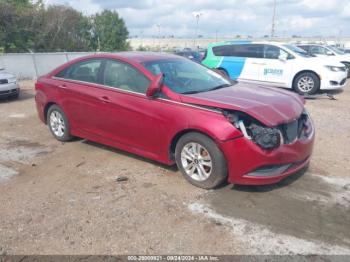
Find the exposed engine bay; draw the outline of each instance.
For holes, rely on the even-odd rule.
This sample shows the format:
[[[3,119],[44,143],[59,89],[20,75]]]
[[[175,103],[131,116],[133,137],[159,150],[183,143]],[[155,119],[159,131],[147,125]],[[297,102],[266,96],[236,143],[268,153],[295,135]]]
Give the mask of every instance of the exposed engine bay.
[[[294,142],[298,139],[304,139],[310,136],[312,129],[311,121],[306,110],[305,109],[298,119],[291,122],[279,125],[275,127],[268,127],[261,123],[257,120],[246,114],[241,112],[237,112],[225,111],[223,113],[228,120],[237,128],[239,129],[246,138],[251,140],[263,149],[267,150],[271,150],[277,148],[283,144],[290,144]]]

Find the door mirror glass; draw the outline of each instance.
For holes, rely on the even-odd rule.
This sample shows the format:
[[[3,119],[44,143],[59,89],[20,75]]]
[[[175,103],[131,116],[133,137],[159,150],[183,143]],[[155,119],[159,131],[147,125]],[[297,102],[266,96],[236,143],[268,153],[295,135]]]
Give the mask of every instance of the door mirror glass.
[[[287,53],[282,50],[281,50],[280,54],[278,58],[280,59],[278,60],[285,61],[288,59],[288,53]]]
[[[163,74],[161,73],[155,77],[149,86],[146,93],[146,96],[152,98],[150,97],[154,97],[160,90],[163,83]]]

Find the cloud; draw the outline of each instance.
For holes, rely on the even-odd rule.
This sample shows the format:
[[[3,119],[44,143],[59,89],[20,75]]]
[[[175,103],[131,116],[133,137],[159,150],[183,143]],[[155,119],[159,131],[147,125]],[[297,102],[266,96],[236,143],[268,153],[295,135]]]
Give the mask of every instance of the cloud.
[[[233,36],[237,34],[260,36],[269,34],[271,27],[273,0],[248,0],[244,1],[236,0],[156,0],[48,0],[49,3],[66,3],[77,9],[89,14],[106,9],[116,10],[124,19],[129,29],[131,35],[151,36],[159,34],[157,24],[161,24],[161,35],[173,35],[183,37],[192,37],[195,31],[196,20],[192,12],[200,12],[204,14],[199,18],[198,33],[207,36],[213,36],[218,32],[219,36]],[[346,26],[350,19],[350,0],[277,0],[276,19],[276,34],[298,34],[306,36],[323,35],[337,35],[340,29],[345,34],[350,36],[350,27]]]

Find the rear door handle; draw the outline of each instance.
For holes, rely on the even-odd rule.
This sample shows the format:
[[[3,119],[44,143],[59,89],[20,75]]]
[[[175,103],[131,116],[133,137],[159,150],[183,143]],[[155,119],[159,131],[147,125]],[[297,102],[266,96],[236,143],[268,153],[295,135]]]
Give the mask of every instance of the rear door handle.
[[[57,87],[64,89],[68,89],[67,88],[66,84],[62,84]]]
[[[110,100],[107,96],[103,96],[98,99],[105,103],[110,103]]]

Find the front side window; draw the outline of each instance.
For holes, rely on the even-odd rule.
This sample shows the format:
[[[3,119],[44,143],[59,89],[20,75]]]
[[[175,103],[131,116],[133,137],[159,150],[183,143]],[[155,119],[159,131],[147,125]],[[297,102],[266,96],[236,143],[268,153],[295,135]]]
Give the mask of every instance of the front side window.
[[[293,59],[294,57],[293,55],[281,48],[277,46],[269,45],[265,45],[264,52],[264,58],[267,59],[279,59],[280,57],[284,57],[288,59]]]
[[[159,60],[142,63],[152,74],[157,75],[161,73],[164,75],[164,84],[176,93],[187,94],[203,92],[225,87],[233,85],[231,83],[220,75],[209,69],[199,64],[189,60],[185,59],[166,59],[162,60]]]
[[[94,83],[98,83],[98,78],[99,72],[102,62],[101,60],[97,59],[91,59],[85,61],[79,62],[62,71],[57,75],[55,75],[63,78],[81,81]]]
[[[282,49],[278,47],[270,45],[266,45],[264,51],[264,58],[269,59],[278,59],[280,57]]]
[[[327,55],[327,49],[323,47],[319,46],[313,46],[311,47],[310,48],[310,52],[313,54],[323,55]]]
[[[128,64],[114,60],[107,60],[106,62],[104,71],[102,75],[102,84],[108,86],[134,92],[145,94],[148,87],[149,87],[150,81],[149,79],[145,77],[142,73],[135,68]]]

